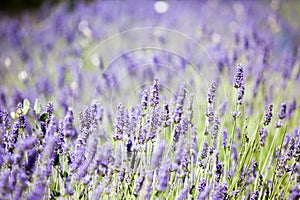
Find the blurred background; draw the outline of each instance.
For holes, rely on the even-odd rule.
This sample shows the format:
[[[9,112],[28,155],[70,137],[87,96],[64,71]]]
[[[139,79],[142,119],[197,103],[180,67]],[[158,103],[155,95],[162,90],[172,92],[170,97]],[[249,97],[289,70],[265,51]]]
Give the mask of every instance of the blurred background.
[[[0,103],[12,108],[26,97],[33,103],[37,97],[44,103],[51,100],[65,109],[77,102],[79,106],[90,104],[91,99],[97,99],[103,102],[113,102],[112,108],[120,102],[131,102],[139,98],[141,91],[151,85],[154,77],[158,77],[163,87],[168,85],[172,88],[165,88],[166,96],[171,95],[175,96],[179,83],[184,81],[190,84],[190,90],[198,91],[200,95],[205,96],[210,81],[221,77],[217,75],[222,71],[225,80],[231,81],[231,75],[234,74],[236,64],[242,62],[246,67],[249,80],[254,80],[266,69],[279,72],[283,79],[290,79],[292,74],[298,79],[297,71],[292,73],[291,68],[294,64],[300,42],[300,1],[295,0],[247,1],[223,1],[213,0],[209,1],[185,0],[156,1],[152,0],[138,1],[131,0],[123,1],[113,0],[77,1],[2,0],[0,4]],[[263,59],[270,60],[267,67]],[[156,27],[151,29],[139,27]]]

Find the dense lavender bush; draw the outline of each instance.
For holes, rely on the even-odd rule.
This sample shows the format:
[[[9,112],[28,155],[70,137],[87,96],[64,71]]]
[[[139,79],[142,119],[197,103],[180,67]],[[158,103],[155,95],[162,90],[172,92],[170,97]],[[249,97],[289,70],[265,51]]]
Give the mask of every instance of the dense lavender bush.
[[[72,4],[62,3],[47,11],[46,6],[34,13],[24,13],[17,17],[6,17],[0,20],[0,85],[0,199],[300,199],[300,163],[300,113],[299,104],[300,94],[297,89],[300,79],[300,50],[294,38],[290,23],[281,18],[278,1],[274,1],[269,5],[264,2],[250,2],[186,1],[163,2],[141,1],[95,1],[88,3],[79,2]]]

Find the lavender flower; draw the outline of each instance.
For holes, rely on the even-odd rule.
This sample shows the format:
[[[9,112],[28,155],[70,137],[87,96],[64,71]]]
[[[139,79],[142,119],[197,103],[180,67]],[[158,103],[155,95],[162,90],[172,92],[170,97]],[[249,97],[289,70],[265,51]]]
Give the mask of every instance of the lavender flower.
[[[148,105],[148,96],[149,94],[147,90],[144,90],[142,93],[141,101],[141,105],[143,110],[146,110]]]
[[[51,101],[50,100],[46,106],[46,111],[48,115],[47,116],[47,120],[48,118],[47,125],[50,120],[54,110],[53,102]]]
[[[156,137],[158,131],[158,127],[159,127],[161,123],[160,120],[161,117],[160,116],[159,109],[155,107],[154,107],[151,114],[150,125],[150,132],[149,132],[147,140],[151,140],[153,142],[155,137]]]
[[[222,164],[220,161],[217,161],[216,165],[216,169],[215,173],[216,177],[216,182],[219,182],[222,174],[223,173],[223,169]]]
[[[194,113],[193,108],[193,102],[194,94],[192,93],[191,92],[190,96],[187,106],[187,117],[189,121],[190,125],[192,123],[193,113]]]
[[[242,104],[245,91],[245,86],[243,84],[238,88],[237,95],[237,104],[241,105]]]
[[[213,141],[215,148],[217,145],[217,141],[219,133],[219,129],[220,121],[219,116],[215,116],[214,121],[212,128],[211,137]]]
[[[206,110],[205,114],[207,117],[209,125],[210,124],[213,122],[214,118],[214,105],[213,104],[209,104],[207,109]]]
[[[206,179],[204,178],[203,177],[200,181],[199,185],[198,186],[198,190],[199,194],[200,194],[205,191],[207,183]]]
[[[95,200],[101,199],[100,198],[101,194],[103,190],[103,187],[101,183],[99,182],[97,186],[94,190],[92,195],[92,199]]]
[[[282,127],[282,120],[286,118],[286,101],[283,101],[280,107],[280,109],[278,113],[278,117],[279,119],[280,120],[276,121],[275,127],[278,128]]]
[[[183,112],[183,109],[186,96],[186,84],[182,84],[182,85],[180,89],[179,93],[176,100],[176,107],[174,112],[174,116],[173,119],[174,123],[180,123]]]
[[[15,121],[13,125],[12,130],[8,139],[8,145],[7,145],[10,152],[14,152],[13,151],[15,147],[15,143],[16,144],[19,133],[20,124],[19,121]]]
[[[143,196],[142,198],[146,199],[150,199],[151,194],[153,189],[152,187],[153,177],[153,172],[149,172],[146,177],[145,184],[143,188]]]
[[[160,165],[163,158],[163,155],[166,148],[166,142],[164,140],[160,140],[162,141],[159,141],[157,146],[153,154],[152,161],[151,163],[152,169],[158,168]]]
[[[296,110],[297,106],[296,99],[294,98],[291,102],[289,106],[288,112],[288,116],[291,117],[294,111]]]
[[[28,181],[28,177],[24,172],[20,171],[19,171],[16,185],[14,191],[13,198],[16,199],[21,199],[22,197],[23,192],[24,192],[27,187]]]
[[[158,184],[156,186],[156,190],[162,192],[164,192],[167,188],[169,180],[169,164],[166,160],[161,166],[158,171]]]
[[[11,187],[10,189],[8,184],[10,175],[10,171],[9,169],[5,169],[1,174],[0,183],[0,193],[2,197],[2,198],[7,197],[8,193],[11,191]]]
[[[295,138],[291,138],[290,142],[289,143],[288,152],[287,150],[287,155],[286,159],[288,160],[292,159],[295,149]]]
[[[35,148],[31,149],[28,153],[28,160],[26,164],[25,165],[25,170],[26,174],[30,175],[35,170],[37,162],[36,164],[36,162],[38,158],[39,155],[37,150],[38,149]]]
[[[208,146],[209,148],[208,143],[206,139],[203,143],[203,144],[200,156],[201,159],[205,159],[207,157],[208,153]]]
[[[206,186],[205,190],[202,192],[198,194],[197,199],[198,200],[202,200],[209,199],[210,194],[211,190],[211,185],[207,185],[209,186]]]
[[[297,184],[295,184],[292,189],[291,188],[290,194],[288,198],[288,200],[290,200],[299,199],[300,197],[300,192],[299,185]]]
[[[271,121],[272,115],[273,106],[274,105],[270,104],[264,118],[264,121],[263,122],[265,126],[269,125]]]
[[[166,103],[164,103],[163,112],[161,118],[162,124],[163,122],[163,127],[169,127],[171,125],[170,116],[169,105]]]
[[[177,170],[181,164],[182,158],[184,156],[184,152],[183,151],[186,147],[185,148],[185,143],[186,141],[183,135],[181,135],[178,140],[175,151],[174,156],[174,163],[172,163],[172,167],[171,165],[172,170]]]
[[[44,197],[46,190],[46,181],[44,180],[38,180],[38,182],[36,182],[33,188],[27,196],[26,199],[31,200],[38,200],[44,198],[45,196]]]
[[[212,199],[215,200],[226,199],[227,195],[227,193],[228,187],[226,183],[222,184],[223,185],[219,184],[216,184],[214,190],[212,194]]]
[[[116,122],[115,127],[115,132],[113,138],[116,140],[122,140],[123,138],[124,131],[124,127],[127,125],[124,124],[125,118],[125,107],[121,104],[119,104],[118,109]]]
[[[260,137],[260,145],[263,146],[265,145],[266,139],[268,134],[267,130],[268,129],[264,127],[259,131]]]
[[[57,139],[56,136],[50,136],[47,140],[47,142],[44,150],[42,156],[42,166],[44,166],[43,170],[43,174],[47,177],[51,175],[52,171],[52,166],[54,162],[55,155],[56,143]]]
[[[142,170],[139,175],[135,185],[135,193],[133,194],[138,195],[139,195],[140,191],[142,188],[143,184],[145,180],[145,172],[146,171]]]
[[[236,88],[240,88],[244,83],[244,70],[242,65],[240,64],[238,64],[236,70],[236,74],[234,78],[234,87]]]
[[[222,134],[222,145],[225,150],[227,143],[228,132],[226,128],[224,128]]]
[[[252,193],[250,200],[258,200],[259,196],[259,192],[260,191],[256,190]]]
[[[187,198],[190,190],[190,183],[187,183],[184,187],[180,192],[176,198],[176,200],[182,200]]]
[[[207,98],[208,103],[210,104],[215,103],[216,91],[217,85],[215,81],[212,81],[212,82],[208,91]]]
[[[278,113],[278,117],[280,120],[284,120],[282,119],[286,118],[286,101],[283,101],[281,105],[280,110]]]
[[[158,79],[154,79],[153,85],[152,87],[150,101],[150,105],[153,107],[157,106],[159,103],[159,98],[160,100],[159,93],[159,86],[160,88],[159,84]]]

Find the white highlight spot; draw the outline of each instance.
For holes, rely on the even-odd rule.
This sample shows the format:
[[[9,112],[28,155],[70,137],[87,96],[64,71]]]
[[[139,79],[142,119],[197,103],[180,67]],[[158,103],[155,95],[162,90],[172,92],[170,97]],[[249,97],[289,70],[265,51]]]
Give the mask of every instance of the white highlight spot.
[[[83,33],[83,35],[87,37],[91,37],[91,33],[92,34],[90,27],[89,29],[89,23],[87,21],[83,20],[81,20],[78,25],[78,27],[79,31]]]
[[[97,54],[93,54],[91,57],[91,61],[94,66],[98,67],[100,64],[100,60],[98,55]]]
[[[6,59],[5,57],[4,63],[6,68],[9,68],[11,65],[11,60],[8,56]]]
[[[26,71],[23,71],[19,72],[18,76],[21,81],[25,81],[28,77],[28,75]]]
[[[161,1],[156,1],[154,4],[155,11],[158,13],[162,14],[168,11],[169,7],[169,4],[165,1],[163,1],[159,0]]]

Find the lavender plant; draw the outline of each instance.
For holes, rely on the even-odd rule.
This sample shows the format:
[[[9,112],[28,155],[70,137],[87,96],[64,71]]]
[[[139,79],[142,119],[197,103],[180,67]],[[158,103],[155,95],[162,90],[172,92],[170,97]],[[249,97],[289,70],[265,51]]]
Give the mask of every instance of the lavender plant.
[[[164,13],[150,1],[129,1],[125,3],[113,1],[97,1],[89,3],[78,2],[73,5],[62,3],[52,8],[48,15],[43,17],[44,7],[31,15],[24,13],[20,18],[14,17],[0,19],[0,44],[3,49],[0,54],[0,199],[225,199],[299,199],[300,195],[300,111],[298,103],[300,92],[295,89],[300,80],[300,47],[294,46],[295,40],[286,29],[292,25],[280,18],[280,2],[274,1],[269,5],[261,6],[256,2],[230,2],[226,4],[217,1],[201,2],[194,1],[184,4],[180,2],[165,2],[170,10]],[[143,26],[163,25],[170,28],[141,28],[138,33],[127,29],[141,25],[137,19],[145,19]],[[177,18],[169,13],[180,13],[185,7],[190,13]],[[280,35],[287,38],[287,44],[282,48]],[[106,38],[117,30],[118,36]],[[268,27],[261,23],[268,17]],[[252,15],[254,9],[258,12],[255,20]],[[217,20],[210,19],[213,12]],[[197,50],[200,45],[205,54]],[[221,29],[226,22],[229,28]],[[106,9],[114,7],[123,9]],[[139,36],[143,39],[133,39]]]

